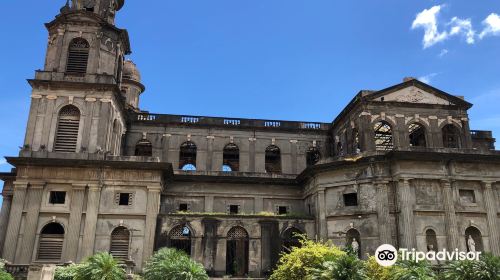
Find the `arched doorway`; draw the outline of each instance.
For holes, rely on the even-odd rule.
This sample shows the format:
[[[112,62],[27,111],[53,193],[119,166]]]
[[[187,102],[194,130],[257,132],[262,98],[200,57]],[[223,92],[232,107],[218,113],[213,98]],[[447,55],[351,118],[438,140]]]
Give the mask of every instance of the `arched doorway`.
[[[169,238],[168,247],[174,248],[178,250],[183,251],[188,255],[190,256],[191,254],[191,231],[189,227],[185,225],[180,225],[175,227],[171,230],[169,234]]]
[[[482,235],[480,231],[476,227],[470,226],[465,231],[465,240],[468,253],[469,252],[473,251],[478,252],[483,252],[484,250]],[[473,249],[470,243],[469,238],[472,238],[474,245],[473,243],[474,248]]]
[[[37,260],[41,261],[60,262],[62,253],[65,231],[61,224],[52,222],[46,225],[41,231],[39,240],[38,249]]]
[[[355,249],[353,245],[353,244],[357,243],[358,244],[357,253],[358,257],[361,257],[361,240],[359,231],[355,229],[349,229],[346,234],[346,247],[351,249],[353,250]]]
[[[297,235],[303,234],[301,231],[296,228],[292,227],[284,231],[282,235],[282,241],[281,252],[288,253],[290,253],[294,247],[296,247],[300,248],[302,244],[300,243],[300,239]]]
[[[226,274],[234,276],[245,276],[248,272],[249,243],[249,237],[247,231],[242,227],[238,226],[232,228],[227,235],[226,265]]]

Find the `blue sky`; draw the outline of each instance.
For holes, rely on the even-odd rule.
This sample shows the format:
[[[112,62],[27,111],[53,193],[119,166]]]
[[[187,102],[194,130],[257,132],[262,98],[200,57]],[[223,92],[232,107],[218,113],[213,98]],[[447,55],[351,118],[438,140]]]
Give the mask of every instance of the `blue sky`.
[[[494,131],[496,137],[500,137],[500,112],[497,108],[500,100],[500,1],[362,0],[355,1],[307,0],[147,0],[137,1],[126,0],[125,6],[118,16],[117,25],[129,30],[133,53],[131,57],[140,68],[147,90],[140,101],[142,109],[158,113],[222,116],[330,122],[360,89],[381,89],[400,82],[404,76],[420,77],[436,87],[455,95],[463,95],[475,105],[470,112],[472,129],[489,129]],[[25,79],[33,77],[35,69],[43,68],[47,39],[47,33],[43,24],[54,18],[65,0],[4,1],[1,6],[5,12],[0,19],[0,36],[3,42],[0,46],[0,82],[2,86],[0,118],[0,155],[16,155],[23,142],[31,91]],[[11,167],[0,160],[0,171],[7,171]]]

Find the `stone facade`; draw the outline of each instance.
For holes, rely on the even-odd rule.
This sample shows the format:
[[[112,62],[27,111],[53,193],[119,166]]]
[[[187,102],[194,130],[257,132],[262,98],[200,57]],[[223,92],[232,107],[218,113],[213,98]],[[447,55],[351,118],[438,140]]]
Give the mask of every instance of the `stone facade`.
[[[424,251],[450,249],[468,250],[466,238],[473,237],[477,249],[500,255],[499,218],[500,202],[500,153],[494,150],[494,140],[490,131],[470,131],[467,111],[473,104],[413,79],[383,90],[359,92],[332,123],[320,123],[152,114],[139,108],[140,95],[145,91],[137,66],[124,58],[130,51],[127,31],[114,26],[114,15],[124,4],[124,0],[76,1],[62,8],[55,20],[47,24],[49,40],[45,66],[30,82],[33,92],[24,145],[18,156],[6,158],[15,168],[12,172],[0,174],[4,184],[2,195],[4,200],[0,214],[0,255],[14,267],[77,262],[99,251],[109,251],[139,272],[156,249],[175,246],[203,264],[211,275],[238,275],[263,276],[271,271],[281,253],[297,243],[294,233],[304,233],[310,238],[329,240],[340,246],[349,245],[355,237],[360,246],[360,256],[373,253],[378,246],[385,243]]]

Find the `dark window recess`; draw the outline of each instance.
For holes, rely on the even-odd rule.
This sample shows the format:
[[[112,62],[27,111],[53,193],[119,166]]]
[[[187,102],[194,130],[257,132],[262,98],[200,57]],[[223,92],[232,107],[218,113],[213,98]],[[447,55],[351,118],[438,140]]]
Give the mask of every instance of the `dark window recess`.
[[[459,190],[460,201],[463,203],[476,203],[476,200],[474,190]]]
[[[126,206],[131,205],[131,194],[129,193],[120,193],[119,196],[119,205]]]
[[[344,201],[344,205],[347,206],[357,206],[358,204],[358,202],[357,193],[348,193],[343,195]]]
[[[62,191],[51,191],[50,194],[49,203],[52,204],[65,204],[65,202],[66,192]]]
[[[239,210],[240,206],[238,205],[230,205],[229,208],[229,214],[234,215],[235,215],[239,214]]]
[[[135,156],[142,156],[151,157],[152,155],[152,143],[145,139],[142,140],[140,140],[136,145],[135,152]]]
[[[278,206],[277,208],[278,215],[284,215],[288,214],[288,207],[286,206]]]
[[[189,205],[185,203],[181,203],[180,205],[179,203],[179,211],[185,212],[189,211]]]
[[[281,160],[280,149],[276,146],[274,145],[270,145],[272,146],[267,147],[265,153],[265,169],[267,173],[281,173]]]

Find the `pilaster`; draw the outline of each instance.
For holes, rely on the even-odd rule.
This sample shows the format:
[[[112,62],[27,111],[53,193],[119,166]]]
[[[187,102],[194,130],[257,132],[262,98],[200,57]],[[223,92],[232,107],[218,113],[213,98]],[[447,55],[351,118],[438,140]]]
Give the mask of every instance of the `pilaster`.
[[[459,236],[457,226],[457,219],[455,211],[453,193],[451,183],[449,180],[442,180],[441,183],[443,190],[443,195],[445,214],[445,224],[447,235],[447,242],[448,250],[453,250],[459,247]]]
[[[399,181],[398,191],[399,195],[400,203],[400,213],[401,243],[400,247],[410,249],[415,248],[416,243],[415,228],[414,223],[413,202],[411,189],[409,179],[405,178]]]
[[[492,182],[483,182],[484,193],[485,203],[487,214],[487,219],[489,231],[490,239],[490,250],[494,255],[499,256],[500,254],[500,241],[498,223],[498,215],[497,217],[498,210],[496,205],[496,201],[495,196],[492,189]]]
[[[388,182],[377,182],[376,185],[376,192],[377,210],[378,222],[379,234],[380,244],[392,244],[391,232],[390,227],[389,205],[388,190],[389,192],[388,186]]]
[[[27,264],[31,262],[32,256],[34,249],[35,245],[36,233],[38,225],[39,215],[43,190],[45,183],[31,183],[28,189],[28,202],[26,207],[27,211],[21,247],[21,253],[19,257],[20,259],[15,261],[23,264]]]
[[[3,196],[3,201],[1,210],[0,215],[0,256],[3,256],[3,249],[7,231],[9,220],[9,215],[11,210],[12,200],[12,193],[8,193],[4,191]]]
[[[95,234],[96,230],[97,221],[101,189],[101,185],[92,184],[94,185],[89,185],[88,194],[84,233],[82,245],[82,258],[84,258],[93,255],[94,251]]]
[[[14,261],[17,245],[18,238],[22,215],[24,205],[25,201],[28,184],[27,182],[18,182],[14,182],[14,187],[13,200],[10,213],[7,231],[4,247],[3,254],[4,259],[8,261],[13,263]]]
[[[81,223],[84,197],[86,185],[74,184],[72,189],[71,196],[71,204],[69,221],[68,230],[66,237],[66,247],[64,251],[65,255],[64,259],[68,262],[77,262],[78,249],[80,234]]]
[[[154,247],[154,238],[156,226],[157,217],[159,212],[160,206],[160,200],[161,186],[157,185],[148,187],[147,211],[146,216],[146,224],[144,237],[143,254],[143,264],[152,256]]]
[[[319,218],[317,222],[319,228],[318,233],[319,231],[319,237],[324,240],[326,240],[328,236],[327,235],[327,230],[326,211],[325,194],[325,190],[326,189],[322,188],[318,190],[317,199],[318,210]]]

